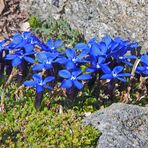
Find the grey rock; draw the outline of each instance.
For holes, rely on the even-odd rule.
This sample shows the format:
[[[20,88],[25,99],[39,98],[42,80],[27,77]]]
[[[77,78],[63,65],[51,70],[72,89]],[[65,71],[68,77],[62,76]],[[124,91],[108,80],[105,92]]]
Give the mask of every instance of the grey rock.
[[[148,148],[148,107],[142,107],[134,105],[130,105],[121,103],[114,103],[109,107],[100,111],[94,113],[84,119],[83,121],[85,125],[91,125],[98,129],[102,134],[98,141],[98,143],[97,147],[100,148]]]
[[[125,38],[133,41],[137,41],[141,44],[143,52],[148,52],[148,0],[22,0],[21,3],[21,8],[24,10],[30,11],[30,13],[39,17],[45,19],[49,16],[53,16],[55,19],[64,18],[70,23],[71,27],[75,28],[81,31],[85,36],[87,40],[95,36],[101,39],[104,35],[108,34],[114,37],[117,36],[121,36]]]

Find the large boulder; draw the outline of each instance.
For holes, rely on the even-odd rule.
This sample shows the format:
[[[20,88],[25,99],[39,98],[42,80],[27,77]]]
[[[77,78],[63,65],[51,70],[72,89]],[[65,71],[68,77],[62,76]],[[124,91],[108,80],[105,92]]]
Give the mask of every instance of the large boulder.
[[[96,36],[100,39],[103,35],[109,34],[113,36],[121,36],[125,38],[140,42],[141,46],[143,47],[142,52],[148,52],[148,5],[147,0],[24,0],[20,2],[23,10],[30,11],[31,14],[39,17],[45,19],[49,16],[53,16],[55,19],[62,18],[66,19],[70,23],[71,27],[76,28],[82,32],[85,36],[87,40],[95,36]]]
[[[98,143],[97,147],[100,148],[148,148],[148,107],[142,107],[134,105],[130,105],[121,103],[116,103],[101,111],[96,112],[87,117],[83,121],[85,125],[91,125],[98,129],[102,134],[98,141]]]

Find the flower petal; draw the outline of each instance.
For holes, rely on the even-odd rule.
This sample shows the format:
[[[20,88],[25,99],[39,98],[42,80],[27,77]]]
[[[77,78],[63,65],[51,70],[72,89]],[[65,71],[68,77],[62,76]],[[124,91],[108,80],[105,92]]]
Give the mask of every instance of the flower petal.
[[[33,66],[32,70],[35,71],[39,71],[43,70],[44,66],[44,64],[37,64]]]
[[[76,77],[82,73],[82,70],[81,69],[77,69],[73,71],[72,74],[75,78]]]
[[[123,76],[128,77],[133,76],[129,73],[122,73],[117,75],[120,76],[118,77]]]
[[[36,86],[36,82],[32,80],[28,81],[25,81],[23,84],[26,86],[30,86],[31,87]]]
[[[65,66],[66,66],[66,69],[71,70],[69,69],[74,69],[76,67],[74,62],[73,62],[69,60],[69,62],[68,60]]]
[[[70,80],[64,80],[61,85],[61,88],[71,88],[72,86],[72,81]]]
[[[79,43],[77,44],[76,44],[75,48],[79,49],[80,50],[87,49],[88,47],[88,45],[84,43]]]
[[[44,87],[40,85],[36,85],[36,92],[39,93],[44,91]]]
[[[112,79],[113,78],[112,74],[106,74],[102,75],[100,79]]]
[[[121,72],[124,68],[123,66],[116,66],[113,70],[112,72],[117,74]]]
[[[24,59],[28,62],[33,64],[34,63],[34,59],[30,57],[26,56],[24,56]]]
[[[77,79],[80,80],[86,80],[91,79],[91,75],[89,74],[85,74],[78,76]]]
[[[76,53],[74,49],[68,48],[67,48],[66,52],[65,52],[67,57],[70,59],[71,59],[76,56]]]
[[[116,77],[117,79],[123,82],[126,82],[126,79],[120,77]]]
[[[74,80],[73,83],[76,88],[81,89],[83,88],[83,84],[76,80]]]
[[[49,76],[45,78],[43,82],[45,84],[48,82],[50,82],[54,80],[56,78],[52,76]]]
[[[33,78],[36,82],[40,82],[42,80],[42,76],[38,74],[35,74],[32,76]]]
[[[16,57],[16,58],[12,60],[12,66],[14,67],[19,65],[19,63],[20,65],[22,61],[23,60],[18,57]]]
[[[67,70],[60,70],[58,74],[59,74],[60,77],[66,78],[70,78],[71,77],[71,73]]]

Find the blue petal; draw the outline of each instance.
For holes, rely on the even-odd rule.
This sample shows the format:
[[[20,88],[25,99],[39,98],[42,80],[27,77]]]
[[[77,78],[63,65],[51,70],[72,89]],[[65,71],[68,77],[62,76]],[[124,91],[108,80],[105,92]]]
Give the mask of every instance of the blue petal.
[[[23,60],[18,57],[16,57],[16,58],[12,60],[12,66],[14,67],[19,65],[19,63],[20,65],[22,61]]]
[[[32,80],[28,81],[25,81],[23,84],[26,86],[30,86],[31,87],[36,86],[36,82]]]
[[[38,74],[34,74],[33,77],[34,80],[39,83],[41,80],[42,82],[42,76]]]
[[[129,73],[121,73],[123,74],[118,74],[119,77],[122,76],[128,77],[133,76]]]
[[[46,69],[50,69],[53,68],[52,64],[44,64],[44,68]]]
[[[65,70],[60,70],[58,74],[60,74],[58,75],[64,78],[70,78],[71,77],[71,73],[69,71]]]
[[[56,78],[52,76],[49,76],[45,78],[43,82],[45,84],[48,82],[50,82],[54,80]]]
[[[90,54],[94,56],[98,56],[100,54],[100,50],[98,44],[93,44],[91,49]]]
[[[75,78],[76,77],[82,73],[82,70],[81,69],[77,69],[73,71],[72,74]]]
[[[67,48],[66,52],[65,52],[67,57],[70,59],[74,58],[76,55],[76,54],[75,50],[71,49],[72,48]]]
[[[104,37],[103,40],[105,42],[106,46],[109,46],[111,44],[112,40],[112,38],[108,35]]]
[[[106,73],[111,73],[111,69],[109,68],[107,64],[101,64],[101,66],[100,66],[103,72]]]
[[[141,56],[141,61],[147,65],[148,65],[148,55],[145,55]]]
[[[30,44],[28,44],[24,46],[26,52],[29,53],[27,52],[32,52],[34,49],[34,45]]]
[[[16,58],[16,55],[12,54],[8,54],[7,56],[6,54],[6,59],[8,60],[12,60]]]
[[[55,44],[55,47],[58,48],[64,46],[62,44],[62,40],[58,39],[57,39],[54,44]]]
[[[87,49],[88,47],[88,45],[84,43],[79,43],[77,44],[76,44],[75,48],[79,49],[80,50]]]
[[[78,89],[82,89],[83,88],[83,84],[76,80],[73,81],[74,86]]]
[[[24,59],[28,62],[33,64],[34,63],[34,59],[30,57],[24,56]]]
[[[123,82],[126,82],[126,79],[119,77],[115,77],[118,79]]]
[[[44,91],[44,87],[40,85],[36,85],[36,89],[37,93],[43,92]]]
[[[117,74],[121,72],[124,68],[123,66],[116,66],[113,70],[112,72]]]
[[[72,81],[70,80],[64,80],[61,85],[61,88],[71,88],[72,86]]]
[[[74,69],[76,67],[74,62],[70,61],[67,61],[66,66],[65,64],[66,68],[66,69],[71,70],[69,69]]]
[[[33,66],[32,70],[35,71],[39,71],[43,70],[44,66],[44,64],[37,64]]]
[[[62,64],[65,64],[67,61],[68,60],[64,57],[60,57],[56,59],[55,62]]]
[[[91,67],[89,68],[88,69],[87,67],[86,72],[94,72],[98,69]]]
[[[86,80],[91,79],[91,75],[88,74],[84,74],[79,76],[76,78],[79,80]]]
[[[124,57],[124,58],[129,59],[136,59],[137,57],[133,55],[127,55],[125,56]]]
[[[112,74],[105,74],[101,76],[101,79],[112,79],[113,78]]]
[[[41,63],[43,63],[47,61],[47,57],[45,53],[43,52],[39,53],[38,53],[36,57],[37,60]]]

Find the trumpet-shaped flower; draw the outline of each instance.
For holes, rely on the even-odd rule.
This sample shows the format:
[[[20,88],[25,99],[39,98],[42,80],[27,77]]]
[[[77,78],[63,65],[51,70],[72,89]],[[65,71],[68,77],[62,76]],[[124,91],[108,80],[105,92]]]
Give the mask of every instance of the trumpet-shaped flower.
[[[103,75],[102,74],[101,79],[111,79],[109,80],[113,79],[117,79],[121,81],[126,82],[126,79],[122,78],[125,77],[129,77],[132,75],[129,73],[121,73],[124,68],[123,66],[116,66],[111,72],[111,69],[104,69],[104,72],[107,73]]]
[[[47,77],[43,80],[42,76],[38,74],[34,74],[33,76],[33,80],[27,81],[24,82],[24,84],[25,86],[34,87],[36,88],[36,92],[38,93],[43,92],[45,88],[50,89],[48,90],[54,89],[46,83],[53,81],[55,78],[53,76],[49,76]]]
[[[81,69],[77,69],[75,70],[71,72],[70,72],[67,70],[60,70],[59,72],[59,76],[64,78],[65,80],[64,79],[61,85],[62,88],[71,88],[73,86],[77,88],[77,89],[81,89],[83,88],[83,84],[80,82],[79,81],[83,80],[87,80],[91,78],[92,77],[88,74],[82,74],[82,70]]]

